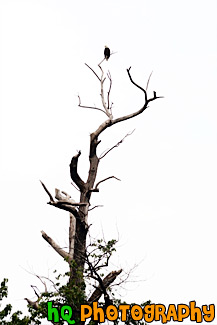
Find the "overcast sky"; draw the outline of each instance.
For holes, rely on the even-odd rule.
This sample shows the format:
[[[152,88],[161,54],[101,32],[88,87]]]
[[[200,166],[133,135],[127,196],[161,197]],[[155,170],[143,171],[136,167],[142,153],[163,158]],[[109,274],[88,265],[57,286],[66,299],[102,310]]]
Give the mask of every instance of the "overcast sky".
[[[132,280],[146,280],[138,283],[131,283],[127,291],[120,291],[124,300],[139,303],[150,299],[154,303],[171,304],[186,303],[196,299],[197,305],[217,303],[217,112],[216,88],[217,84],[217,2],[213,0],[149,0],[119,1],[19,0],[0,0],[1,19],[1,98],[0,133],[1,176],[0,234],[1,259],[0,278],[9,277],[10,302],[17,308],[26,310],[24,297],[34,298],[30,284],[41,285],[28,271],[42,275],[51,276],[54,269],[65,270],[67,266],[40,235],[42,229],[62,246],[67,246],[68,214],[47,205],[48,199],[40,184],[40,178],[53,194],[55,187],[70,193],[74,199],[78,199],[78,192],[72,187],[69,172],[70,159],[80,149],[82,153],[79,162],[79,171],[83,179],[87,178],[89,134],[105,119],[101,112],[78,107],[78,93],[84,105],[100,105],[100,86],[98,80],[84,64],[88,64],[97,71],[97,65],[103,58],[104,45],[108,45],[115,54],[103,66],[106,71],[110,71],[113,82],[111,93],[114,117],[138,110],[144,103],[143,94],[130,83],[126,70],[131,66],[131,75],[136,82],[145,88],[149,75],[153,71],[147,94],[152,97],[153,91],[164,98],[151,103],[142,115],[108,130],[102,135],[98,153],[114,145],[128,133],[135,129],[134,133],[102,160],[99,170],[98,180],[113,175],[122,181],[110,180],[101,184],[100,193],[93,194],[92,205],[101,204],[104,208],[94,209],[89,215],[93,235],[102,236],[102,228],[106,239],[119,238],[117,256],[111,269],[123,267],[128,270],[138,263],[138,268],[133,272]]]

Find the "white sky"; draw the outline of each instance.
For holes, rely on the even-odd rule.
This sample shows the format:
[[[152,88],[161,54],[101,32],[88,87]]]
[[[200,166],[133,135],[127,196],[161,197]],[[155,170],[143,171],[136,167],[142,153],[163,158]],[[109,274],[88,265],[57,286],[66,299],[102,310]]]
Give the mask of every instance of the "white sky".
[[[79,163],[79,172],[85,180],[87,174],[89,134],[104,120],[100,112],[77,107],[79,94],[84,105],[100,104],[98,80],[85,66],[85,62],[95,69],[103,57],[104,45],[108,45],[116,53],[103,67],[110,70],[113,80],[112,97],[115,117],[137,110],[143,105],[143,94],[130,83],[126,71],[131,65],[132,78],[145,88],[150,72],[154,70],[149,86],[149,95],[154,90],[165,98],[151,103],[143,115],[107,130],[102,137],[99,153],[110,147],[135,128],[135,132],[120,146],[103,159],[100,166],[98,180],[115,174],[122,182],[111,180],[101,185],[100,194],[94,194],[92,204],[104,204],[103,208],[94,210],[89,216],[93,234],[101,235],[102,227],[107,240],[119,236],[119,247],[115,269],[140,263],[134,274],[145,281],[130,285],[129,290],[122,292],[124,300],[138,303],[151,299],[153,303],[176,304],[196,300],[197,305],[217,303],[217,208],[216,204],[217,190],[217,99],[216,95],[217,75],[217,2],[213,0],[184,0],[90,1],[30,0],[22,1],[2,0],[0,4],[1,18],[1,113],[0,117],[1,143],[1,203],[0,236],[1,258],[0,278],[9,277],[10,302],[17,308],[26,310],[24,297],[34,298],[29,284],[38,284],[37,279],[23,269],[42,275],[50,275],[55,268],[63,270],[65,265],[57,255],[42,238],[40,233],[42,229],[62,246],[67,246],[68,214],[46,205],[48,199],[39,182],[40,178],[54,194],[55,187],[68,192],[77,200],[78,192],[70,185],[69,162],[79,148],[82,152]]]

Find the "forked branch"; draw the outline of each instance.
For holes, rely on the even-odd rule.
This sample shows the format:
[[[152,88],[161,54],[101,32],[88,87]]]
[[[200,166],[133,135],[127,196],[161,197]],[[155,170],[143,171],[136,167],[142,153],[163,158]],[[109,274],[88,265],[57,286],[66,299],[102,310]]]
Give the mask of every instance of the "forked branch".
[[[84,108],[86,108],[98,110],[104,113],[105,114],[107,113],[103,110],[99,108],[91,106],[81,105],[81,100],[79,94],[78,96],[79,102],[78,106]]]
[[[155,91],[153,93],[153,97],[152,97],[148,99],[146,90],[133,81],[130,71],[131,67],[127,70],[127,71],[130,81],[138,88],[144,93],[145,97],[145,101],[143,107],[138,110],[137,111],[127,115],[111,120],[107,120],[100,125],[96,131],[91,134],[91,138],[92,140],[96,138],[106,129],[111,126],[120,122],[122,122],[135,117],[143,113],[148,106],[149,102],[156,100],[156,99],[163,98],[162,96],[157,96],[157,95]]]
[[[109,119],[110,119],[114,118],[112,116],[111,110],[109,97],[110,95],[112,83],[111,75],[112,74],[108,73],[108,77],[110,81],[110,84],[107,96],[107,105],[105,101],[104,90],[104,83],[106,79],[104,76],[104,72],[101,66],[101,65],[104,60],[104,58],[98,65],[101,71],[101,77],[99,77],[97,73],[87,64],[85,62],[85,64],[94,74],[100,82],[101,86],[101,90],[100,94],[102,103],[103,109],[90,106],[85,106],[81,105],[81,101],[79,95],[79,107],[84,107],[92,109],[96,109],[100,111],[101,111],[107,115]]]

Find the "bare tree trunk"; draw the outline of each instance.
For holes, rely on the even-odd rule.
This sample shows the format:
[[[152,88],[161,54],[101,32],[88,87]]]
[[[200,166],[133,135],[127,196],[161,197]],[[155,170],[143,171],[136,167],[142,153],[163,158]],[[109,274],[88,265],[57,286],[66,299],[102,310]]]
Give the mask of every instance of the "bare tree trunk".
[[[148,99],[147,90],[136,84],[132,79],[130,72],[130,67],[127,71],[131,83],[143,92],[145,98],[144,105],[138,110],[130,114],[114,119],[112,113],[112,103],[110,106],[110,94],[112,82],[110,73],[107,74],[110,82],[110,86],[107,95],[107,104],[104,93],[104,80],[105,82],[104,72],[101,66],[102,61],[99,65],[101,72],[100,78],[95,71],[86,64],[100,81],[102,108],[81,105],[81,101],[79,96],[79,107],[84,107],[92,109],[97,109],[105,114],[107,118],[90,136],[89,161],[89,168],[87,180],[86,182],[82,180],[77,171],[78,163],[81,152],[79,151],[72,159],[70,165],[70,174],[73,182],[80,192],[80,201],[76,203],[68,194],[57,189],[55,199],[53,197],[44,184],[41,184],[51,200],[47,203],[61,209],[70,212],[69,233],[69,252],[65,251],[54,242],[52,238],[42,231],[42,236],[53,248],[56,252],[68,262],[70,271],[69,284],[69,288],[79,287],[85,296],[84,276],[85,264],[86,262],[92,277],[98,282],[98,286],[93,289],[92,296],[85,302],[91,304],[95,301],[98,301],[103,294],[106,304],[111,301],[108,294],[108,289],[111,284],[121,272],[123,270],[113,271],[108,274],[102,279],[99,274],[98,269],[95,268],[87,257],[87,244],[86,244],[88,229],[88,214],[92,192],[99,192],[99,184],[108,179],[113,178],[119,179],[114,176],[110,176],[100,181],[95,185],[98,168],[100,160],[110,151],[121,143],[124,139],[110,149],[100,159],[97,155],[97,147],[100,142],[99,137],[103,131],[116,124],[135,117],[144,112],[150,102],[158,98],[155,91],[152,97]],[[72,311],[76,318],[79,317],[79,311],[77,307]]]

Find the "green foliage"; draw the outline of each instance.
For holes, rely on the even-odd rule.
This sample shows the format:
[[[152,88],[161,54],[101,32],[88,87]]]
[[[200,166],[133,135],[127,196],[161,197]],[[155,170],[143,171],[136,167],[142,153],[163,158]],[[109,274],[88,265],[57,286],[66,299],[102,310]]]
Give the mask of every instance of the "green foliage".
[[[65,274],[60,274],[55,276],[54,290],[48,292],[44,292],[41,296],[41,298],[38,305],[38,309],[36,310],[31,306],[29,306],[29,311],[31,315],[30,320],[34,321],[34,324],[42,324],[41,320],[47,317],[47,302],[52,300],[52,305],[59,310],[63,305],[67,305],[71,307],[73,312],[74,317],[73,319],[77,320],[76,324],[79,324],[80,320],[75,316],[79,313],[80,315],[80,305],[85,304],[86,300],[85,289],[85,283],[83,279],[83,275],[80,269],[79,269],[74,261],[72,261],[71,266],[71,272],[73,273],[73,277],[74,278],[70,279],[70,272],[66,272]],[[66,322],[60,318],[59,324],[66,324]],[[56,274],[56,269],[53,273]],[[66,284],[60,284],[64,282]]]
[[[14,312],[11,316],[12,308],[11,304],[7,304],[4,308],[5,309],[0,310],[0,321],[1,325],[26,325],[31,324],[31,321],[29,317],[25,316],[22,318],[21,319],[22,312],[20,311]],[[0,302],[4,299],[2,298],[7,298],[8,294],[8,288],[6,284],[7,284],[8,280],[6,279],[5,279],[1,282],[0,293]],[[8,318],[9,320],[5,320]]]
[[[47,302],[52,300],[52,305],[59,310],[64,305],[69,305],[72,309],[72,315],[76,325],[80,324],[79,314],[80,316],[80,304],[87,304],[86,289],[86,283],[89,278],[90,280],[93,273],[92,268],[94,267],[95,271],[103,278],[105,272],[101,270],[108,266],[108,262],[112,255],[116,250],[115,246],[117,241],[113,239],[107,242],[103,239],[98,239],[88,246],[87,258],[84,273],[76,264],[73,260],[70,265],[70,272],[66,272],[65,274],[57,274],[57,270],[54,270],[54,279],[52,289],[47,292],[42,293],[38,302],[38,306],[37,310],[30,305],[28,305],[30,316],[26,316],[22,318],[22,311],[17,311],[11,315],[12,308],[11,304],[7,304],[4,309],[0,310],[0,324],[5,325],[25,325],[34,324],[38,325],[43,324],[43,319],[47,319]],[[8,296],[7,279],[4,279],[1,284],[0,293],[0,301]],[[129,311],[125,325],[144,325],[145,321],[137,321],[133,320]],[[114,299],[115,295],[110,288],[106,288],[112,297],[114,305],[118,308],[118,304],[127,304],[118,299]],[[119,318],[113,322],[114,325],[123,324]],[[66,322],[60,317],[59,325],[67,324]],[[99,304],[99,307],[105,308],[105,304],[102,300]],[[150,300],[140,305],[143,309],[145,305],[150,303]],[[95,321],[89,320],[88,325],[95,325]],[[131,307],[136,304],[130,304]],[[5,320],[9,318],[10,316],[10,320]]]

